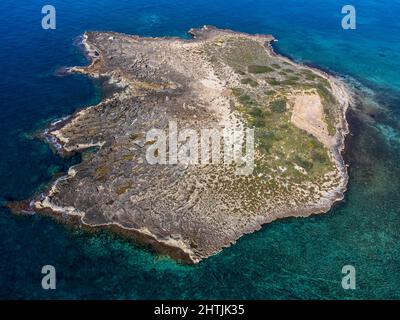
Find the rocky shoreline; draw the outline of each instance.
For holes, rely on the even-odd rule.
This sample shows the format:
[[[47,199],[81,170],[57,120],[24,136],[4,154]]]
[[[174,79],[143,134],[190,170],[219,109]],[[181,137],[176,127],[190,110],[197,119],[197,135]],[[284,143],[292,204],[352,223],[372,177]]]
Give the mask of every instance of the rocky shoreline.
[[[346,119],[346,113],[352,99],[350,91],[342,81],[317,69],[297,64],[286,58],[275,53],[270,44],[274,37],[267,35],[248,35],[228,30],[220,30],[210,26],[206,26],[201,29],[192,29],[188,32],[193,36],[193,40],[185,40],[173,38],[163,38],[155,41],[168,41],[177,42],[180,47],[182,43],[203,43],[209,41],[214,41],[216,37],[229,35],[243,37],[262,39],[266,42],[266,48],[270,55],[281,62],[299,70],[308,70],[329,82],[333,93],[338,102],[337,107],[339,114],[336,126],[335,144],[331,149],[331,159],[337,169],[338,182],[334,187],[324,193],[316,203],[308,203],[291,205],[285,209],[284,204],[269,210],[266,214],[255,214],[249,217],[245,223],[241,223],[239,230],[233,230],[228,234],[223,234],[220,239],[217,231],[205,231],[205,236],[198,237],[203,240],[211,238],[209,245],[202,248],[202,244],[178,232],[174,234],[169,231],[162,231],[166,227],[163,221],[160,226],[154,222],[150,223],[149,228],[146,227],[146,218],[139,214],[138,218],[132,219],[125,212],[117,217],[113,217],[108,221],[103,217],[97,221],[98,217],[89,221],[85,220],[87,213],[71,205],[62,205],[64,199],[57,204],[52,200],[60,194],[59,185],[65,188],[67,182],[75,179],[79,165],[70,168],[67,176],[59,178],[52,186],[46,194],[23,204],[9,204],[14,211],[34,211],[49,215],[60,221],[79,225],[89,229],[108,229],[125,237],[132,238],[141,243],[149,245],[158,253],[167,255],[177,260],[187,263],[197,263],[208,256],[212,255],[233,244],[243,235],[259,230],[264,224],[286,217],[304,217],[329,211],[334,204],[342,200],[346,191],[348,181],[347,166],[344,162],[342,155],[345,147],[345,138],[349,131]],[[91,60],[89,67],[71,67],[68,72],[79,72],[95,78],[107,76],[114,85],[122,90],[97,105],[79,111],[70,117],[53,124],[45,130],[43,136],[59,153],[64,155],[87,149],[88,147],[109,148],[110,142],[100,134],[94,138],[72,143],[73,135],[65,136],[70,132],[62,130],[69,126],[73,127],[83,119],[93,119],[88,117],[91,111],[98,108],[102,110],[100,104],[105,107],[143,93],[146,100],[148,88],[143,89],[144,83],[140,77],[125,76],[122,72],[115,72],[111,67],[107,72],[103,71],[105,60],[111,64],[110,60],[102,55],[102,51],[89,40],[89,34],[85,34],[82,43],[88,56]],[[171,89],[162,84],[166,88],[157,89],[160,95],[167,91],[167,97],[173,96],[175,89]],[[118,34],[108,33],[106,37],[112,43]],[[199,224],[201,230],[207,229],[208,223],[201,224],[196,219],[195,225]],[[129,198],[140,198],[141,191],[136,191]],[[177,224],[178,216],[165,223]],[[193,201],[189,193],[182,203]],[[133,42],[142,41],[140,37],[130,36]],[[187,226],[190,230],[189,234],[193,234],[194,230],[189,221]],[[181,77],[177,75],[173,82],[179,82]],[[186,231],[180,225],[176,230]],[[177,172],[167,173],[174,177]],[[96,190],[101,190],[101,186],[97,185]],[[221,210],[229,210],[222,206],[221,206]],[[242,217],[238,216],[238,221],[242,221]],[[149,72],[148,79],[153,76]],[[85,175],[82,179],[88,179]],[[141,66],[139,68],[149,69]],[[197,197],[194,202],[199,201]],[[134,219],[139,219],[140,223]]]

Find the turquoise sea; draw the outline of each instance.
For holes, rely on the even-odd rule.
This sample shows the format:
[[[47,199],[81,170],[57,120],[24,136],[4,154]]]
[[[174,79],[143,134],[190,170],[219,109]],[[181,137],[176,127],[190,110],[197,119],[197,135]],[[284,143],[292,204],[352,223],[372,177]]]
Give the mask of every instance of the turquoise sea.
[[[279,52],[301,62],[315,65],[343,77],[357,90],[359,98],[349,113],[351,135],[348,140],[345,157],[350,166],[349,189],[345,200],[326,214],[303,219],[287,219],[266,225],[261,231],[243,237],[237,244],[195,266],[183,266],[106,232],[91,234],[59,224],[49,218],[38,215],[16,216],[0,206],[0,299],[162,299],[331,299],[400,298],[400,19],[400,0],[351,0],[357,11],[357,29],[344,31],[341,27],[341,8],[349,1],[335,0],[202,0],[87,0],[83,1],[67,0],[1,0],[0,5],[0,151],[0,202],[25,199],[45,188],[55,174],[64,172],[80,158],[63,159],[53,153],[44,142],[32,138],[32,134],[54,120],[71,113],[78,108],[96,103],[101,99],[101,88],[91,80],[82,76],[61,76],[56,72],[60,67],[87,64],[85,57],[75,44],[77,37],[87,30],[110,30],[147,36],[185,36],[188,29],[206,24],[252,33],[271,33],[280,40],[274,46]],[[42,30],[41,25],[41,7],[51,3],[57,10],[57,30]],[[57,289],[45,291],[41,286],[41,267],[50,264],[57,269]],[[351,264],[356,268],[357,290],[342,290],[342,266]]]

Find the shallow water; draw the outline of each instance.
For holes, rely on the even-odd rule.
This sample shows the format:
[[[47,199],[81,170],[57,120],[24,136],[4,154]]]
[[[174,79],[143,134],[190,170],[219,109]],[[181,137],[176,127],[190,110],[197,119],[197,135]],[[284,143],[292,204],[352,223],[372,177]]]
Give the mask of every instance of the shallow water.
[[[355,105],[349,115],[352,133],[345,156],[350,166],[350,182],[345,201],[326,214],[303,219],[287,219],[267,225],[260,231],[243,237],[237,244],[195,266],[182,266],[106,232],[90,234],[58,224],[48,218],[40,216],[14,216],[4,208],[0,208],[0,298],[99,298],[103,299],[190,298],[255,298],[259,299],[340,298],[400,298],[400,192],[400,127],[399,123],[400,89],[400,44],[398,40],[400,1],[352,1],[357,10],[357,29],[345,31],[340,27],[341,5],[335,0],[323,1],[229,1],[140,0],[134,1],[51,1],[57,10],[57,30],[41,30],[41,7],[31,1],[22,1],[16,6],[15,1],[3,0],[0,4],[1,75],[0,86],[0,201],[24,199],[46,186],[56,172],[64,172],[76,159],[63,159],[53,154],[45,143],[30,138],[31,134],[53,120],[69,114],[80,107],[98,102],[102,98],[99,89],[91,80],[81,76],[59,77],[55,72],[61,67],[87,63],[85,58],[73,44],[75,38],[87,30],[109,30],[151,36],[173,35],[182,37],[189,28],[209,24],[251,33],[272,33],[280,40],[275,45],[282,53],[300,61],[320,66],[344,76],[361,91],[362,103]],[[57,268],[57,290],[47,291],[41,289],[41,267],[48,263]],[[348,264],[355,265],[357,272],[357,290],[347,292],[341,288],[342,267]]]

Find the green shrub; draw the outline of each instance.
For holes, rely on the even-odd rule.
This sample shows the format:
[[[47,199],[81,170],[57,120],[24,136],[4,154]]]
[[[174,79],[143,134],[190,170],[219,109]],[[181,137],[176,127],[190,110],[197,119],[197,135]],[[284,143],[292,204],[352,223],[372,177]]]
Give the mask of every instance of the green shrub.
[[[265,125],[265,113],[261,108],[257,107],[254,107],[250,109],[249,114],[251,117],[251,122],[250,120],[251,125],[255,126],[256,127],[264,127]]]
[[[258,82],[256,80],[249,78],[245,78],[241,80],[242,85],[243,84],[247,84],[253,87],[257,87],[258,86]]]
[[[297,82],[300,78],[298,76],[292,75],[293,76],[289,76],[288,78],[281,82],[282,84],[292,86],[297,84]]]
[[[271,67],[259,65],[252,65],[248,66],[248,72],[255,74],[265,73],[275,71]]]
[[[269,84],[273,86],[280,85],[280,82],[277,80],[273,78],[266,78],[266,79],[268,83]]]
[[[286,106],[287,100],[284,98],[280,98],[282,99],[279,99],[272,101],[270,106],[272,111],[276,113],[283,113],[287,110]]]
[[[312,169],[313,165],[313,163],[307,160],[300,157],[301,156],[296,155],[294,158],[295,163],[301,167],[307,170],[307,171]]]
[[[314,161],[318,162],[322,164],[327,164],[329,163],[329,159],[327,153],[322,150],[317,150],[315,149],[311,151],[311,156],[313,160]]]

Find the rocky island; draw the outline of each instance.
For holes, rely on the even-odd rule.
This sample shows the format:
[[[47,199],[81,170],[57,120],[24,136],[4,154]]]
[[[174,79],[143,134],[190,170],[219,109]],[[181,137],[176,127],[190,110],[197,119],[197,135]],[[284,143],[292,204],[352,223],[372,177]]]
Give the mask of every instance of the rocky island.
[[[188,31],[193,39],[184,39],[172,37],[149,38],[110,32],[86,32],[83,38],[83,45],[92,62],[86,67],[74,67],[68,70],[101,79],[107,87],[108,95],[98,104],[81,110],[46,130],[46,136],[62,155],[86,150],[82,162],[70,168],[67,175],[56,180],[46,194],[37,197],[29,203],[36,212],[48,213],[64,221],[76,222],[89,228],[108,228],[150,245],[159,252],[188,263],[197,263],[231,245],[243,235],[260,229],[263,224],[285,217],[303,217],[328,211],[334,203],[343,199],[348,180],[347,169],[342,157],[345,136],[348,131],[345,114],[350,101],[350,93],[341,81],[317,69],[302,65],[274,53],[271,44],[274,39],[272,35],[252,35],[206,26]],[[150,163],[146,159],[146,150],[156,141],[150,141],[145,137],[154,127],[165,131],[171,140],[171,120],[180,128],[195,130],[207,128],[223,128],[232,123],[254,129],[254,167],[250,174],[237,174],[235,166],[218,163]],[[167,145],[166,153],[171,153],[171,145]],[[153,152],[158,157],[160,151],[155,148]]]

